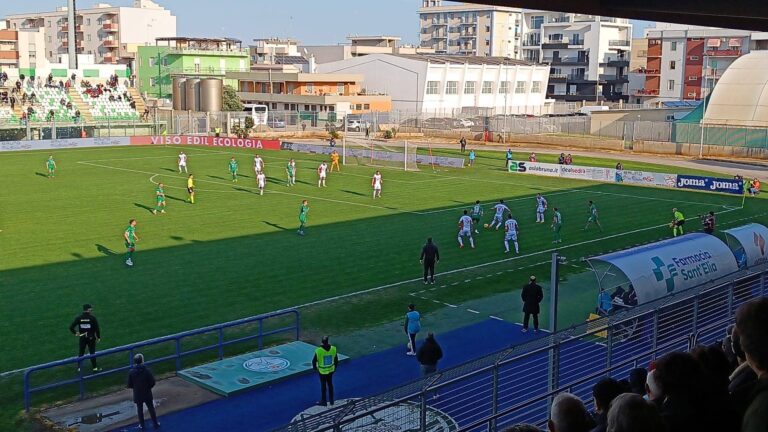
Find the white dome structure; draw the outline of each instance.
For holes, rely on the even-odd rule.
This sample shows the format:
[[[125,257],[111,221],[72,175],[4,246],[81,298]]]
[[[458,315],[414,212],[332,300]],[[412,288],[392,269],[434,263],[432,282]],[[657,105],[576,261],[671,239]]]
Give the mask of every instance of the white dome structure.
[[[725,72],[715,87],[707,104],[703,120],[705,124],[728,125],[750,127],[768,127],[768,51],[754,51],[737,59]]]

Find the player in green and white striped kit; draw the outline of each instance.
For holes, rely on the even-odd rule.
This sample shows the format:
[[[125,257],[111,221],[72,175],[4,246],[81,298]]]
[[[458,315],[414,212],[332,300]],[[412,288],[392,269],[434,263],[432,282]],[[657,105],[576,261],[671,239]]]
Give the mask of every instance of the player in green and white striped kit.
[[[479,226],[481,218],[483,214],[483,210],[479,200],[477,200],[471,211],[471,217],[473,224],[474,228],[474,233],[478,234],[479,232],[477,228]]]
[[[553,243],[561,243],[562,241],[560,232],[562,227],[562,217],[560,212],[558,208],[554,208],[553,220],[551,226],[553,233]]]

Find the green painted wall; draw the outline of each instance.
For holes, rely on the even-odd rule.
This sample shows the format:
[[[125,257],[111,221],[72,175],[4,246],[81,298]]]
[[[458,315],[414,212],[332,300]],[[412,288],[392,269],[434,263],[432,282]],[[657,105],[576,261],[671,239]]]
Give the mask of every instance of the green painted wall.
[[[146,46],[138,48],[137,59],[137,79],[140,92],[145,92],[151,97],[171,98],[172,92],[172,75],[183,75],[191,77],[223,77],[222,62],[224,71],[238,71],[242,66],[246,71],[250,68],[248,50],[237,52],[186,50],[177,50],[162,46]],[[225,84],[237,84],[229,80],[225,80]],[[160,61],[161,67],[158,68],[158,57]]]

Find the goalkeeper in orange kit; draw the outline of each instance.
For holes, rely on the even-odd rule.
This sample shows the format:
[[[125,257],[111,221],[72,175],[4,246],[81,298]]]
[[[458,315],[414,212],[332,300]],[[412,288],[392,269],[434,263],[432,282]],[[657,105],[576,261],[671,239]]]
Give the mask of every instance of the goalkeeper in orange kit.
[[[332,163],[331,164],[330,168],[330,172],[334,172],[333,171],[334,165],[339,173],[340,171],[339,158],[339,154],[334,149],[333,151],[330,155]]]

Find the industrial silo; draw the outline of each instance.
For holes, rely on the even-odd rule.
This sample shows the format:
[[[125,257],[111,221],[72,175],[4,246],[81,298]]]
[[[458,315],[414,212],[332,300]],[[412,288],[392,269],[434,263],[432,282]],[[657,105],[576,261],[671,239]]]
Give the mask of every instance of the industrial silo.
[[[207,78],[200,81],[200,111],[217,112],[222,111],[223,105],[222,93],[223,91],[223,85],[222,80],[213,78]]]
[[[186,110],[186,91],[185,86],[186,78],[180,77],[174,77],[173,80],[172,98],[174,110]]]
[[[186,94],[185,108],[186,110],[195,111],[199,111],[200,107],[200,92],[199,94],[200,79],[193,78],[191,79],[187,79],[185,83],[185,96]]]

